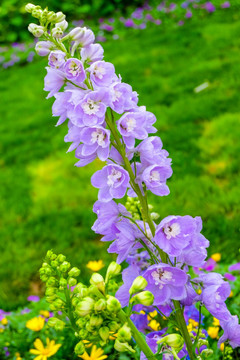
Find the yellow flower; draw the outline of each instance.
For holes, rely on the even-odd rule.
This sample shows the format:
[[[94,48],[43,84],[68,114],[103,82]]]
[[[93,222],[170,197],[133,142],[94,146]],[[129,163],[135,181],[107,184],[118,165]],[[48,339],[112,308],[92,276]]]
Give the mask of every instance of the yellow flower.
[[[45,319],[41,317],[35,317],[27,321],[26,326],[28,328],[33,331],[39,331],[43,328],[45,323]]]
[[[224,343],[221,343],[220,348],[220,349],[223,353],[224,349]]]
[[[148,323],[148,325],[152,330],[157,331],[161,328],[159,323],[155,320],[154,319],[152,320]]]
[[[7,318],[3,318],[1,321],[2,325],[4,325],[4,326],[8,324],[8,322]]]
[[[86,340],[81,341],[84,343],[85,348],[88,348],[92,346],[92,342],[91,344],[90,341]]]
[[[158,314],[156,310],[152,311],[154,312],[149,312],[148,315],[148,319],[149,321],[153,318],[157,316],[157,314]]]
[[[202,291],[201,289],[198,289],[197,292],[199,295],[203,292]]]
[[[221,260],[221,254],[219,253],[216,253],[212,254],[211,258],[215,261],[218,262]]]
[[[40,315],[44,316],[45,318],[49,318],[50,314],[49,311],[45,310],[41,310],[40,313]]]
[[[15,353],[16,359],[17,360],[22,360],[21,355],[20,357],[20,353]]]
[[[91,354],[89,356],[87,352],[86,352],[82,355],[78,356],[81,358],[85,360],[102,360],[107,358],[107,355],[104,355],[104,351],[100,348],[97,348],[94,344],[91,350]]]
[[[233,297],[233,294],[234,296],[232,289],[229,295],[229,298]]]
[[[199,323],[193,319],[190,318],[189,321],[190,325],[191,323],[194,328],[198,327],[198,325]]]
[[[116,340],[117,336],[117,333],[111,332],[109,334],[109,339],[112,340]]]
[[[87,265],[86,266],[86,267],[95,272],[96,272],[103,268],[106,265],[104,265],[102,260],[97,260],[99,261],[89,261]]]
[[[35,349],[30,349],[30,353],[36,355],[35,360],[47,360],[47,358],[52,356],[53,355],[58,351],[61,346],[61,344],[55,344],[55,341],[53,340],[49,341],[51,340],[48,338],[47,339],[47,345],[45,349],[44,346],[42,342],[38,337],[34,342]]]
[[[213,339],[217,338],[219,331],[219,327],[209,327],[207,331],[209,336]]]
[[[220,321],[216,318],[214,316],[213,321],[213,326],[220,326]]]

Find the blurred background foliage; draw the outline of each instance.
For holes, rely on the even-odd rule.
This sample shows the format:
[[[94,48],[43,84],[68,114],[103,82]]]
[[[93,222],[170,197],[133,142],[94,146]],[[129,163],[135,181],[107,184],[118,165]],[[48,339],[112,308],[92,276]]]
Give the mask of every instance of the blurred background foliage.
[[[225,12],[218,11],[205,18],[195,16],[183,26],[169,26],[159,27],[149,24],[145,30],[125,29],[119,40],[110,40],[104,44],[106,61],[114,62],[117,74],[121,74],[124,82],[130,83],[140,96],[140,105],[144,105],[157,116],[158,133],[173,160],[173,175],[168,183],[171,191],[168,197],[150,197],[150,201],[163,218],[170,214],[201,216],[204,222],[203,233],[211,242],[209,254],[220,251],[224,261],[229,263],[239,261],[240,199],[240,76],[240,13],[232,7]],[[0,111],[1,116],[0,129],[0,255],[0,308],[10,309],[26,302],[27,295],[32,293],[41,294],[42,288],[37,272],[47,249],[67,255],[74,265],[81,267],[83,278],[89,273],[85,266],[88,261],[102,259],[107,264],[111,257],[106,253],[107,244],[101,243],[91,228],[96,216],[92,212],[92,207],[97,197],[97,190],[90,185],[91,174],[103,165],[97,161],[83,169],[74,167],[74,153],[66,154],[68,147],[63,141],[68,126],[55,127],[56,119],[51,116],[51,100],[45,100],[46,94],[42,89],[47,59],[39,59],[31,64],[15,66],[0,72],[0,90],[1,94]],[[5,0],[1,4],[1,9],[8,8],[9,25],[18,16],[22,33],[27,34],[28,19],[18,12],[19,6],[25,2]],[[48,1],[49,9],[66,11],[62,6],[68,4],[75,13],[75,19],[80,18],[74,1],[58,2]],[[208,83],[207,88],[199,93],[193,90],[203,83]],[[4,24],[5,19],[0,26],[12,26]]]

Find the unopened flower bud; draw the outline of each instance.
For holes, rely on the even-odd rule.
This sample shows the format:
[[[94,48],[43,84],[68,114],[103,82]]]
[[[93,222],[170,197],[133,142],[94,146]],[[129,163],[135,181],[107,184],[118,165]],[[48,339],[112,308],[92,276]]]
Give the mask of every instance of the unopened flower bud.
[[[42,16],[43,12],[40,7],[36,6],[32,11],[31,14],[32,12],[32,16],[38,19],[40,19]]]
[[[141,304],[145,306],[151,306],[153,304],[154,300],[154,295],[149,291],[142,291],[134,296],[130,301],[131,302],[133,302],[135,304]]]
[[[49,287],[51,286],[47,287],[45,292],[46,296],[50,296],[56,294],[58,289],[55,287],[51,287],[53,286]]]
[[[115,321],[112,321],[108,324],[110,331],[115,333],[121,326],[120,324]]]
[[[32,9],[35,9],[36,6],[33,4],[29,3],[25,6],[25,10],[30,13],[34,10]]]
[[[76,325],[80,328],[85,328],[86,320],[86,318],[80,318],[76,321]]]
[[[64,32],[66,30],[68,26],[68,22],[65,20],[62,21],[57,23],[56,22],[55,26],[61,28]]]
[[[152,220],[157,220],[161,217],[160,216],[158,213],[154,212],[152,212],[151,215]]]
[[[124,324],[118,331],[117,338],[120,342],[128,342],[131,340],[131,336],[132,337],[130,328],[126,325],[128,324]]]
[[[69,38],[73,41],[76,41],[79,47],[85,47],[93,43],[95,38],[94,34],[93,33],[90,29],[85,28],[87,27],[80,28],[82,27],[77,27],[75,28],[69,32],[68,37]]]
[[[203,351],[202,349],[201,356],[204,356],[202,357],[206,358],[210,356],[213,355],[213,350],[209,349],[204,349]]]
[[[53,317],[49,319],[47,325],[48,323],[48,326],[53,327],[56,329],[54,330],[61,331],[64,329],[65,325],[65,323],[61,320],[57,318]]]
[[[56,309],[60,309],[59,310],[63,308],[64,304],[64,302],[59,298],[57,298],[53,303]]]
[[[73,267],[68,273],[68,276],[71,277],[78,277],[80,275],[80,271],[77,267]]]
[[[48,279],[46,286],[47,284],[48,287],[51,286],[49,287],[53,286],[54,288],[55,284],[56,286],[58,282],[57,279],[52,276]]]
[[[111,312],[116,313],[120,311],[121,309],[121,305],[119,301],[114,297],[110,295],[108,295],[107,298],[107,310]]]
[[[60,11],[56,13],[56,22],[58,23],[63,21],[64,19],[65,21],[66,15],[64,14]]]
[[[61,277],[59,283],[59,284],[62,288],[66,288],[67,286],[67,280],[65,278]]]
[[[54,38],[61,38],[63,35],[63,31],[60,27],[56,27],[52,29],[51,33]]]
[[[106,275],[106,282],[107,284],[108,280],[117,275],[121,272],[121,265],[120,265],[113,261],[113,263],[112,261],[108,267]]]
[[[33,23],[32,23],[30,24],[29,24],[28,28],[29,32],[30,32],[36,37],[41,37],[43,35],[44,31],[44,27],[39,25],[37,25]]]
[[[92,315],[90,318],[90,326],[94,327],[98,327],[99,326],[103,323],[103,320],[101,316],[97,315]]]
[[[198,342],[199,347],[204,346],[202,345],[208,346],[209,344],[208,340],[206,339],[199,339]]]
[[[80,341],[79,344],[78,342],[74,349],[76,355],[83,355],[83,354],[85,351],[85,347],[83,343],[83,342]]]
[[[68,279],[68,283],[70,287],[75,286],[77,284],[77,280],[75,278],[71,277]]]
[[[95,303],[94,310],[97,311],[101,311],[105,310],[105,309],[107,305],[106,300],[104,299],[100,299]]]
[[[73,306],[76,307],[80,301],[80,299],[76,297],[73,297],[71,301]]]
[[[62,254],[60,254],[57,256],[57,260],[59,264],[61,264],[66,260],[66,256]],[[51,50],[51,45],[54,46],[54,44],[50,42],[44,42],[49,44],[46,45],[50,44],[49,45],[49,50]]]
[[[117,339],[116,338],[114,346],[115,350],[117,350],[119,352],[129,352],[134,353],[135,351],[127,342],[123,343],[121,342]]]
[[[52,260],[51,263],[52,268],[56,269],[58,266],[58,264],[57,260]]]
[[[98,290],[99,289],[103,294],[105,290],[105,287],[104,278],[98,273],[93,273],[90,280],[90,284],[97,286]]]
[[[88,337],[89,332],[85,329],[84,328],[80,330],[79,333],[80,338],[85,339]]]
[[[107,341],[109,337],[109,328],[105,326],[103,328],[102,326],[99,330],[99,334],[100,336],[103,341]]]
[[[70,267],[71,266],[69,262],[65,261],[59,266],[59,271],[62,272],[63,272],[63,273],[68,271]]]
[[[159,340],[156,342],[159,344],[163,343],[169,346],[174,349],[178,349],[178,350],[182,349],[182,348],[184,344],[184,340],[181,335],[177,334],[171,334],[163,337]]]
[[[80,301],[75,310],[78,315],[81,316],[85,316],[89,314],[90,314],[94,307],[95,302],[94,301],[92,298],[88,297],[87,297]]]
[[[57,17],[56,13],[52,11],[48,11],[47,15],[46,19],[47,17],[48,22],[55,22],[57,18]]]
[[[54,44],[52,42],[48,41],[40,41],[36,44],[35,49],[35,50],[39,56],[45,56],[49,54],[50,52],[56,48]],[[58,255],[61,256],[65,256],[63,255]],[[59,258],[58,261],[60,264]]]
[[[130,295],[132,295],[136,293],[145,289],[148,283],[146,279],[144,277],[140,276],[138,276],[133,282],[131,287],[129,291]]]

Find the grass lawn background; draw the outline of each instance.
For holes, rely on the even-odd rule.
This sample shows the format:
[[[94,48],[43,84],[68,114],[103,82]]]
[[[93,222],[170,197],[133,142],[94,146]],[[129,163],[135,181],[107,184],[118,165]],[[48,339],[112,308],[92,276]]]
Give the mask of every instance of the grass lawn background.
[[[127,30],[125,36],[117,41],[110,41],[105,44],[105,60],[113,62],[117,73],[121,74],[124,82],[130,83],[140,96],[140,105],[144,105],[157,116],[158,133],[173,160],[173,175],[168,184],[172,193],[167,197],[148,197],[162,217],[172,214],[180,215],[189,214],[193,216],[200,215],[204,222],[203,233],[211,242],[209,253],[221,252],[224,260],[230,262],[239,260],[240,199],[240,140],[240,17],[230,10],[212,15],[204,19],[194,20],[182,27],[171,26],[167,28],[151,27],[141,31]],[[68,126],[54,127],[57,119],[51,117],[51,100],[45,100],[46,93],[42,90],[46,61],[42,59],[34,63],[20,67],[15,66],[0,73],[1,102],[0,107],[1,120],[0,125],[0,199],[0,307],[7,309],[26,302],[26,296],[31,293],[38,292],[41,286],[38,279],[38,270],[45,252],[49,249],[66,254],[74,264],[82,268],[84,278],[88,271],[85,267],[88,260],[102,259],[107,263],[110,259],[105,246],[91,230],[95,217],[91,210],[98,191],[90,185],[91,174],[103,165],[98,161],[82,169],[74,167],[74,154],[65,154],[69,145],[62,142]],[[194,93],[194,88],[207,80],[211,86],[198,94]]]

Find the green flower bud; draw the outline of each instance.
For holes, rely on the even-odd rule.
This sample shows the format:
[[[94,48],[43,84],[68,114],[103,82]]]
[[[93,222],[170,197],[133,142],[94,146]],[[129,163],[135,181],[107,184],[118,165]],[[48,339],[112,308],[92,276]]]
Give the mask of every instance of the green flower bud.
[[[160,216],[158,213],[154,212],[152,212],[151,215],[152,220],[157,220],[161,217]]]
[[[80,275],[80,271],[77,267],[73,267],[68,273],[68,276],[71,277],[78,277]]]
[[[56,13],[52,11],[48,11],[47,18],[48,22],[55,22],[57,18],[57,17]]]
[[[208,346],[209,344],[208,340],[204,339],[199,339],[198,342],[199,347],[204,346],[202,345]]]
[[[25,10],[30,13],[34,10],[32,9],[35,9],[36,6],[33,4],[29,3],[25,6]]]
[[[57,285],[58,282],[57,279],[52,276],[52,277],[49,278],[46,285],[46,286],[50,287],[49,286],[51,287],[55,285]]]
[[[48,280],[48,276],[46,275],[40,275],[40,279],[44,282],[46,282]]]
[[[59,264],[63,263],[66,259],[66,256],[65,256],[61,254],[60,253],[57,257],[57,260]]]
[[[65,261],[59,266],[59,271],[63,273],[67,272],[69,270],[70,266],[71,266],[69,262]]]
[[[53,327],[54,328],[58,331],[62,331],[64,329],[65,325],[65,323],[61,320],[57,318],[53,317],[49,319],[47,324],[48,324],[49,327]]]
[[[154,300],[154,295],[149,291],[142,291],[134,296],[130,301],[131,303],[133,302],[135,304],[141,304],[147,306],[149,306],[153,304]]]
[[[184,340],[181,335],[177,334],[171,334],[164,337],[157,341],[158,344],[160,344],[162,343],[167,345],[174,349],[181,350],[184,344]]]
[[[144,277],[140,276],[138,276],[133,282],[131,287],[129,291],[130,295],[132,295],[145,289],[148,283],[146,279]]]
[[[56,294],[58,290],[56,287],[47,287],[45,292],[46,296],[51,296]]]
[[[46,258],[50,260],[54,260],[55,259],[54,256],[55,255],[52,250],[48,250],[46,256]],[[52,257],[53,255],[53,259]]]
[[[120,324],[115,321],[112,321],[108,324],[110,331],[115,333],[121,326]]]
[[[203,356],[207,358],[208,357],[212,355],[213,355],[213,350],[209,349],[205,349],[201,352],[201,356]]]
[[[126,325],[128,324],[124,324],[118,331],[117,338],[120,342],[128,342],[131,340],[131,336],[132,337],[130,328]]]
[[[104,278],[98,273],[93,273],[90,280],[90,284],[97,286],[98,290],[99,289],[103,294],[105,290],[105,287]]]
[[[80,299],[76,297],[73,297],[71,301],[73,306],[76,307],[77,305],[80,301]]]
[[[92,298],[88,297],[85,297],[84,299],[79,302],[75,310],[77,314],[77,315],[81,316],[85,316],[89,314],[90,314],[94,307],[95,302]]]
[[[80,328],[85,328],[86,322],[86,317],[84,318],[79,318],[76,322],[77,326]]]
[[[68,282],[69,286],[71,287],[76,285],[77,284],[77,280],[75,278],[71,277],[70,277],[67,282]]]
[[[67,288],[67,280],[65,278],[61,277],[59,283],[59,285],[63,288]]]
[[[61,38],[63,35],[63,31],[60,27],[56,27],[52,29],[51,33],[54,38]]]
[[[55,293],[54,295],[48,296],[45,297],[47,302],[49,303],[53,303],[57,298],[57,296]]]
[[[59,298],[58,298],[53,302],[53,306],[54,305],[56,309],[62,309],[64,305],[64,302]]]
[[[50,266],[49,266],[45,268],[45,275],[50,276],[53,274],[53,271]]]
[[[134,353],[135,351],[129,344],[125,342],[125,343],[120,342],[117,338],[114,345],[115,350],[117,350],[119,352],[129,352]]]
[[[56,13],[56,22],[62,22],[64,19],[65,21],[66,15],[64,14],[60,11]]]
[[[57,268],[59,264],[58,264],[57,260],[52,260],[51,263],[52,268],[56,269]]]
[[[42,269],[43,268],[49,267],[49,264],[46,262],[45,261],[42,265]]]
[[[108,340],[109,336],[109,328],[105,326],[103,328],[102,326],[99,330],[99,334],[102,340],[106,342]]]
[[[90,326],[95,327],[99,327],[103,322],[103,320],[101,316],[97,315],[92,315],[90,318]]]
[[[121,272],[121,266],[115,262],[113,260],[113,263],[112,261],[108,267],[105,280],[106,284],[108,281],[108,280],[117,275]]]
[[[85,329],[81,329],[79,332],[79,334],[80,338],[85,339],[87,339],[89,334],[89,332]]]
[[[82,355],[85,351],[85,347],[83,343],[83,342],[80,341],[79,344],[78,342],[74,349],[76,355]]]
[[[111,312],[116,313],[120,311],[121,309],[121,305],[119,301],[114,297],[110,295],[108,295],[107,298],[107,310]]]
[[[95,304],[94,306],[94,310],[97,311],[102,311],[106,309],[107,304],[105,299],[99,299]]]

